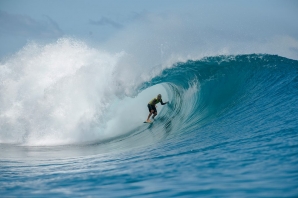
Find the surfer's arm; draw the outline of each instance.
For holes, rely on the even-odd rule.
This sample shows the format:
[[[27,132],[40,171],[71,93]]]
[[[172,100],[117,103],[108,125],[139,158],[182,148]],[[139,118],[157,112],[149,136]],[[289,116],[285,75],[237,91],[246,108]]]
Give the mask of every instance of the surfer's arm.
[[[162,106],[163,105],[164,105],[168,103],[168,102],[163,103],[162,99],[160,102]]]

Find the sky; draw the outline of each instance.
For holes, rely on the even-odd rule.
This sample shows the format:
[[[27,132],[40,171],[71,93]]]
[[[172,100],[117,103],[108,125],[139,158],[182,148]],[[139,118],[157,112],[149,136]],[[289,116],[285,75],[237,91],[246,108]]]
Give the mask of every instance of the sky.
[[[292,0],[265,0],[259,1],[229,0],[225,1],[213,0],[209,1],[191,0],[182,1],[178,0],[129,0],[125,1],[107,0],[25,0],[0,0],[0,60],[17,52],[30,42],[35,42],[43,44],[54,42],[61,38],[70,37],[80,40],[90,46],[113,52],[125,51],[141,57],[145,56],[156,57],[167,53],[169,57],[174,54],[181,54],[181,56],[196,57],[221,54],[258,53],[271,53],[298,60],[298,1]]]

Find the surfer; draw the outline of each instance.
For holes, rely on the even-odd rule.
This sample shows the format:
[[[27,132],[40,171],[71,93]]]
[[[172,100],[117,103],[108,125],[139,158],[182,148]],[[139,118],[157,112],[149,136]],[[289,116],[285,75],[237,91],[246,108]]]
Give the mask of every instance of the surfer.
[[[148,106],[147,104],[150,113],[149,114],[146,122],[151,122],[150,118],[152,114],[153,114],[152,120],[153,119],[154,119],[157,114],[156,105],[156,103],[157,105],[160,101],[161,105],[164,105],[168,103],[168,102],[163,103],[161,94],[157,94],[159,95],[157,97],[152,99],[148,104]]]

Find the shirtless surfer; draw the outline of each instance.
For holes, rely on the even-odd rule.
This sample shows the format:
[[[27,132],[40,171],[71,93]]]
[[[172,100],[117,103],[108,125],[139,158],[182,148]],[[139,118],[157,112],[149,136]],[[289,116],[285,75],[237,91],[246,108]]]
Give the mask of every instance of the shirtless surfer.
[[[168,102],[163,103],[161,94],[157,94],[159,95],[157,97],[152,99],[148,104],[148,106],[147,104],[150,113],[149,114],[146,122],[150,122],[149,123],[151,122],[150,118],[153,113],[153,115],[152,119],[154,119],[157,114],[156,105],[156,103],[157,105],[160,101],[161,105],[164,105],[168,103]]]

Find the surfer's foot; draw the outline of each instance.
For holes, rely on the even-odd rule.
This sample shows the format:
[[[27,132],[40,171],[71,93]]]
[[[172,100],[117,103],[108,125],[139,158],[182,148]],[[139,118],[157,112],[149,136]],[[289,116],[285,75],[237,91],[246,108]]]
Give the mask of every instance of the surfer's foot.
[[[150,122],[152,121],[148,119],[146,122]]]

